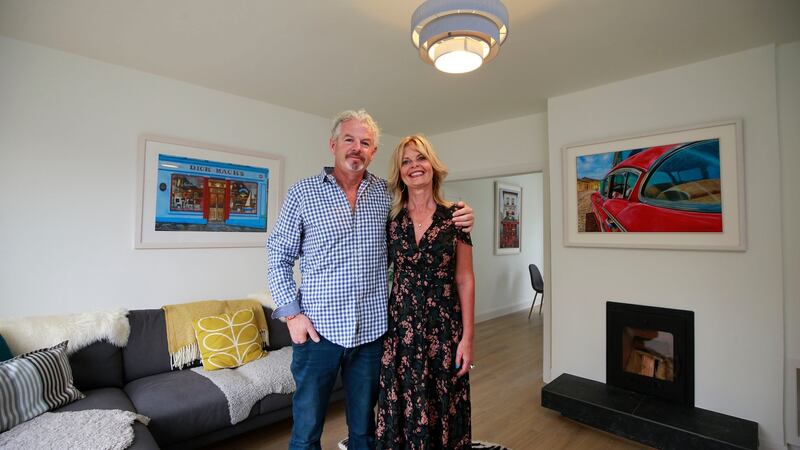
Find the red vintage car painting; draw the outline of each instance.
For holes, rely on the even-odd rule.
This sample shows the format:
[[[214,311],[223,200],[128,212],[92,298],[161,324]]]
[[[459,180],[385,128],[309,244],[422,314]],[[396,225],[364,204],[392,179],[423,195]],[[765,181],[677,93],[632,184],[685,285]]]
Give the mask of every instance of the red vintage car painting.
[[[707,140],[578,157],[578,184],[580,231],[587,232],[722,232],[720,163],[719,158],[719,139]],[[590,176],[603,167],[613,166],[602,177]]]

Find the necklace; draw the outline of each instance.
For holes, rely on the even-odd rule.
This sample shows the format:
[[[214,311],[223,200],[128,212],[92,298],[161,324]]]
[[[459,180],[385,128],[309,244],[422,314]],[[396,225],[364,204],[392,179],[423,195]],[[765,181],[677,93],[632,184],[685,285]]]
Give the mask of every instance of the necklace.
[[[430,218],[433,212],[434,210],[435,212],[435,206],[434,209],[429,212],[424,210],[428,208],[423,208],[420,210],[424,211],[421,216],[425,217],[422,222],[418,222],[411,217],[411,212],[409,209],[409,216],[412,220],[412,222],[416,227],[421,229],[425,223],[426,220]]]
[[[425,223],[426,222],[414,222],[412,219],[412,221],[416,227],[421,228],[422,228]]]

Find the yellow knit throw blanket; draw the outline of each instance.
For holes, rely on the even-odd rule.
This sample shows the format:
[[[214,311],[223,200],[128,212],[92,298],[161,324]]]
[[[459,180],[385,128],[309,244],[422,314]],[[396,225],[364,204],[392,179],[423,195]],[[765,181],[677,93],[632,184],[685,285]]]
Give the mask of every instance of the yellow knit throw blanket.
[[[268,345],[267,321],[260,302],[253,300],[208,300],[188,303],[162,306],[165,316],[167,340],[171,366],[179,369],[201,358],[192,322],[204,317],[222,314],[226,312],[232,313],[243,309],[252,308],[254,312],[256,322],[264,343]]]

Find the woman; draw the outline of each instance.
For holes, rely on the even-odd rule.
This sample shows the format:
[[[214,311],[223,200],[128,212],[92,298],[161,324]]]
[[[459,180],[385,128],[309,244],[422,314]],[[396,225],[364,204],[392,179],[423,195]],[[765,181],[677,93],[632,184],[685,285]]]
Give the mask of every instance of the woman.
[[[452,449],[471,448],[470,400],[468,375],[473,359],[474,303],[474,282],[470,236],[456,228],[450,219],[454,205],[442,198],[442,184],[447,172],[428,141],[423,136],[413,135],[401,140],[393,153],[389,177],[389,187],[394,197],[387,229],[390,262],[394,265],[392,290],[389,302],[389,325],[384,343],[378,404],[377,447],[384,449]]]

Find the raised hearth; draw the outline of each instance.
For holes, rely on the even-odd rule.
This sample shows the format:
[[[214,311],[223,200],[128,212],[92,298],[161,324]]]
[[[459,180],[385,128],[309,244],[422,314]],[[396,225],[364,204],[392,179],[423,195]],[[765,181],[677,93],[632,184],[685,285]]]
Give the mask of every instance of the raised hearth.
[[[593,427],[660,449],[704,449],[715,450],[758,449],[758,423],[683,404],[679,404],[650,395],[643,394],[568,374],[563,374],[541,389],[541,405],[557,411],[564,416]]]

